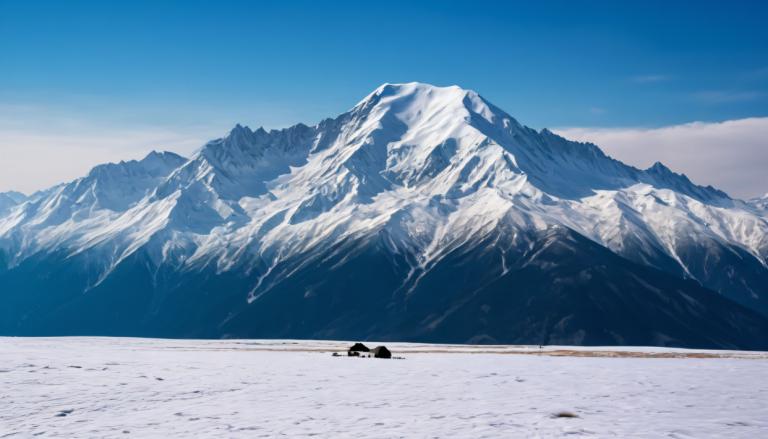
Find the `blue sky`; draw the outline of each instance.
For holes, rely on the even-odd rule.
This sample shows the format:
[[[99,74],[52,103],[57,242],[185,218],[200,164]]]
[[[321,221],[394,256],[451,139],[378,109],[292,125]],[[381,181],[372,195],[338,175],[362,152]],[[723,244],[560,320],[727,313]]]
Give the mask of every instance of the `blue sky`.
[[[313,123],[346,110],[381,83],[419,81],[474,89],[524,123],[534,127],[663,127],[697,121],[714,122],[768,116],[768,2],[551,1],[547,2],[373,2],[119,1],[0,1],[0,115],[6,120],[0,129],[19,134],[0,140],[0,148],[30,136],[39,144],[57,136],[76,144],[76,134],[96,130],[105,147],[92,158],[109,158],[110,147],[122,155],[131,151],[130,145],[111,145],[109,133],[130,133],[149,143],[169,143],[170,149],[190,150],[192,145],[239,122],[252,126],[281,127],[300,122]],[[14,182],[0,180],[0,191]],[[34,184],[24,182],[23,189],[30,190]]]

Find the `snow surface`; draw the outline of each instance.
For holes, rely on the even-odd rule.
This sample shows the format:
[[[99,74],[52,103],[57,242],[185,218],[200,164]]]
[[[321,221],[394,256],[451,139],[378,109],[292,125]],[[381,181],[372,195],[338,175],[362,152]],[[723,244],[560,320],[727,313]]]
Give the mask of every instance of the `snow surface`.
[[[89,338],[0,338],[0,387],[4,403],[0,404],[0,437],[311,437],[416,437],[503,438],[516,437],[749,438],[768,437],[768,353],[642,348],[566,348],[580,354],[615,352],[682,355],[688,358],[616,358],[549,356],[565,348],[547,347],[543,356],[535,346],[461,346],[389,344],[395,355],[406,356],[403,360],[332,357],[329,352],[343,349],[348,343],[301,341],[213,341]],[[691,358],[691,355],[718,353],[725,358]],[[559,412],[572,412],[577,418],[554,417]]]

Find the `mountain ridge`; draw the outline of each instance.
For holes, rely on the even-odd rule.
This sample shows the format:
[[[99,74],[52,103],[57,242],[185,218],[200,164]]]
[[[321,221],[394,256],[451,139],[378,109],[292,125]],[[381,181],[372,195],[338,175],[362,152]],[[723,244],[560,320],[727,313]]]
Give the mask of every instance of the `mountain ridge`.
[[[78,290],[97,290],[139,253],[148,258],[150,286],[161,272],[183,284],[183,275],[241,279],[231,286],[235,308],[256,309],[268,298],[292,295],[285,290],[309,264],[336,258],[328,249],[377,241],[377,250],[393,256],[376,256],[392,266],[398,277],[390,293],[410,302],[409,294],[426,295],[421,283],[443,269],[456,251],[495,255],[484,263],[499,277],[536,243],[540,234],[555,227],[574,232],[619,257],[678,278],[691,279],[737,303],[768,316],[768,221],[763,213],[715,188],[699,186],[659,164],[642,171],[606,156],[596,145],[569,141],[546,130],[536,131],[524,126],[473,91],[410,83],[381,85],[347,112],[312,126],[300,124],[280,130],[251,129],[238,123],[227,136],[207,143],[188,160],[174,155],[150,154],[146,160],[94,168],[89,175],[13,208],[0,221],[0,248],[8,277],[30,260],[46,261],[55,253],[76,261]],[[150,287],[157,299],[176,295],[174,286]],[[455,291],[456,307],[471,290]],[[324,272],[345,270],[344,258]],[[581,241],[572,251],[579,254],[586,245]]]

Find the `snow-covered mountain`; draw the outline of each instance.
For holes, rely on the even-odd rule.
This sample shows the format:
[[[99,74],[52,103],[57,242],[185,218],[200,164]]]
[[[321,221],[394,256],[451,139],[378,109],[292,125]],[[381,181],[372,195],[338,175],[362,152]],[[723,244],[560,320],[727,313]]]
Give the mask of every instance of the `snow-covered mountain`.
[[[757,197],[750,200],[749,199],[749,203],[758,209],[759,212],[768,213],[768,193],[767,193],[761,197]]]
[[[13,208],[0,218],[0,299],[15,310],[0,315],[0,331],[7,333],[115,333],[156,335],[384,338],[447,341],[612,343],[768,347],[768,217],[753,204],[735,200],[716,188],[699,186],[659,163],[642,171],[608,157],[595,145],[568,141],[548,131],[527,128],[471,90],[413,83],[382,85],[346,113],[311,127],[301,124],[282,130],[251,129],[238,125],[226,137],[209,142],[188,160],[171,153],[152,153],[145,160],[98,166],[87,177],[52,188]]]
[[[6,214],[12,207],[16,206],[26,200],[26,195],[13,191],[8,192],[0,192],[0,215]]]

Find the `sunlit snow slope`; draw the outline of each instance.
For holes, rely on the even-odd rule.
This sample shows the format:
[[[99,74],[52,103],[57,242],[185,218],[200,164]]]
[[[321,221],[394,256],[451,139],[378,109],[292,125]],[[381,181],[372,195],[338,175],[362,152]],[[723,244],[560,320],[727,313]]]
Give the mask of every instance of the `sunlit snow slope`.
[[[745,347],[768,347],[768,216],[758,204],[735,200],[715,188],[698,186],[659,163],[642,171],[608,157],[595,145],[571,142],[548,131],[527,128],[471,90],[413,83],[382,85],[345,114],[310,127],[301,124],[282,130],[252,130],[239,124],[226,137],[209,142],[188,160],[171,153],[153,153],[144,160],[99,166],[85,177],[0,207],[0,330],[4,333],[361,338],[366,336],[431,341],[605,343]]]

